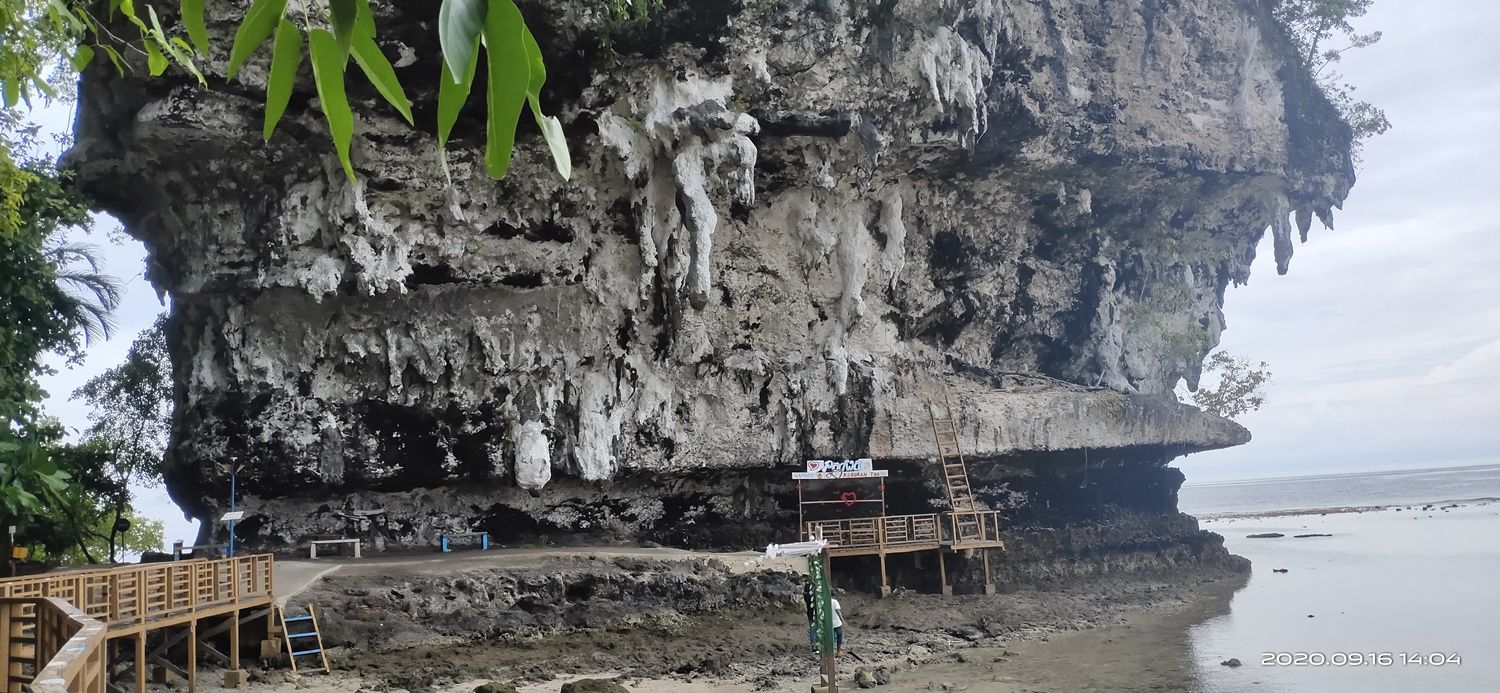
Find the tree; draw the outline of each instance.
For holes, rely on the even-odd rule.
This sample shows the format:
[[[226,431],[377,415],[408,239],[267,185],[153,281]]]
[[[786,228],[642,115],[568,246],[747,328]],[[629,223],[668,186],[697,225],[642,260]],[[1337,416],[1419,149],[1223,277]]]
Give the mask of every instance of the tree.
[[[1355,88],[1343,81],[1342,75],[1331,69],[1347,51],[1372,46],[1381,39],[1381,31],[1357,34],[1350,20],[1365,16],[1374,0],[1276,0],[1272,15],[1286,27],[1296,49],[1299,60],[1317,82],[1352,130],[1354,155],[1357,161],[1363,142],[1388,130],[1392,126],[1382,110],[1367,102],[1354,98]],[[1338,47],[1328,48],[1329,41],[1339,41]]]
[[[1217,378],[1213,386],[1201,386],[1193,396],[1195,404],[1206,413],[1233,420],[1246,413],[1259,409],[1265,402],[1264,386],[1269,382],[1271,375],[1268,364],[1264,362],[1252,366],[1249,361],[1221,350],[1212,354],[1205,365],[1204,374]]]
[[[108,554],[112,562],[117,556],[118,538],[126,533],[121,522],[130,516],[132,485],[154,486],[161,481],[163,457],[167,441],[172,402],[171,368],[165,341],[165,314],[131,344],[124,362],[92,378],[72,395],[75,399],[82,398],[91,405],[90,426],[85,433],[86,442],[105,452],[99,460],[112,480],[108,500],[114,511],[108,534]]]
[[[0,524],[18,526],[21,540],[47,533],[70,516],[62,512],[73,477],[55,462],[52,454],[63,433],[60,426],[43,415],[38,404],[44,396],[37,377],[50,371],[43,358],[51,352],[75,360],[90,341],[108,334],[110,327],[108,316],[119,301],[118,284],[99,272],[90,247],[59,242],[65,232],[88,223],[87,205],[49,162],[28,157],[30,141],[25,130],[16,128],[17,119],[9,113],[0,120]],[[0,69],[3,65],[9,46],[0,49]]]

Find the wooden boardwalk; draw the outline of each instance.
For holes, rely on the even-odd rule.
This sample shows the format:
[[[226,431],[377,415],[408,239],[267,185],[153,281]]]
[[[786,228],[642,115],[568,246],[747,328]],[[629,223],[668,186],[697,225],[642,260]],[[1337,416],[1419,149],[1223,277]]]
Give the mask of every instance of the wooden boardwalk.
[[[218,621],[213,630],[229,634],[230,646],[226,656],[231,670],[239,670],[239,630],[243,610],[268,610],[273,600],[274,559],[270,554],[243,557],[169,562],[72,571],[0,580],[0,672],[5,676],[0,692],[17,693],[24,691],[103,693],[114,670],[106,659],[114,641],[129,640],[134,646],[134,658],[126,657],[121,671],[133,672],[137,691],[145,691],[148,636],[169,629],[187,630],[183,638],[167,639],[161,650],[182,641],[187,651],[187,667],[181,671],[192,689],[196,684],[196,664],[200,622],[210,618]]]

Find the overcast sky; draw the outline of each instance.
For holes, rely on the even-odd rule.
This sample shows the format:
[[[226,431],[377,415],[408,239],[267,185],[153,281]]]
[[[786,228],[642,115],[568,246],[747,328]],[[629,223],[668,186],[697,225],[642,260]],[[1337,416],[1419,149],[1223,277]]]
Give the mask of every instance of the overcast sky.
[[[1192,456],[1179,462],[1191,482],[1388,468],[1500,462],[1500,258],[1500,40],[1500,4],[1491,0],[1379,0],[1358,28],[1383,31],[1384,39],[1373,47],[1348,53],[1340,68],[1362,98],[1383,107],[1395,127],[1366,145],[1359,181],[1331,230],[1315,228],[1308,243],[1297,247],[1288,277],[1276,276],[1268,240],[1262,245],[1250,285],[1229,291],[1224,349],[1271,365],[1274,376],[1266,406],[1241,420],[1254,432],[1254,442],[1238,448]],[[67,396],[90,375],[119,362],[134,335],[148,326],[163,307],[142,276],[142,249],[133,243],[109,248],[106,270],[127,281],[116,339],[91,347],[85,365],[46,379],[49,411],[73,427],[86,426],[87,409]],[[138,496],[149,513],[168,522],[167,540],[192,537],[190,527],[158,488]],[[103,245],[109,241],[98,231],[88,241]],[[68,118],[55,112],[44,119],[56,124]]]
[[[1255,437],[1248,446],[1187,457],[1179,463],[1191,481],[1500,461],[1500,182],[1500,4],[1489,0],[1377,0],[1370,14],[1359,22],[1360,31],[1382,30],[1384,38],[1372,47],[1347,53],[1339,67],[1361,98],[1384,108],[1394,128],[1366,144],[1359,179],[1331,231],[1315,227],[1307,243],[1298,245],[1288,276],[1276,276],[1267,238],[1248,285],[1228,292],[1225,309],[1228,325],[1222,347],[1271,366],[1274,376],[1265,408],[1241,419]]]

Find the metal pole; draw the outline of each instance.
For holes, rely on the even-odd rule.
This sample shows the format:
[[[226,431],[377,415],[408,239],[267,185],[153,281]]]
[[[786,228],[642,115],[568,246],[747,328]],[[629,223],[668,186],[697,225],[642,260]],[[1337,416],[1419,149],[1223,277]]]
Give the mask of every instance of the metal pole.
[[[237,459],[232,459],[230,503],[230,511],[234,512],[236,508],[237,482],[237,470],[238,466]],[[236,520],[230,520],[229,525],[228,554],[231,558],[235,556],[235,530]]]

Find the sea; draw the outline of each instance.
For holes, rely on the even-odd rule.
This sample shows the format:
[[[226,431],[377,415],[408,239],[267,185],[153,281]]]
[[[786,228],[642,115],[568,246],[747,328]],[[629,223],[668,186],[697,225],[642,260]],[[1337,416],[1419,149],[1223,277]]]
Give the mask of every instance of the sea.
[[[1500,464],[1194,484],[1183,485],[1180,508],[1200,518],[1203,528],[1222,534],[1229,550],[1253,562],[1249,583],[1234,593],[1228,612],[1192,624],[1188,640],[1197,690],[1212,693],[1301,691],[1379,693],[1500,692]]]

